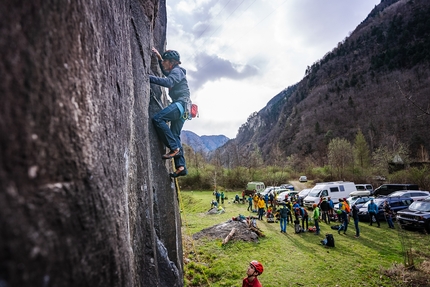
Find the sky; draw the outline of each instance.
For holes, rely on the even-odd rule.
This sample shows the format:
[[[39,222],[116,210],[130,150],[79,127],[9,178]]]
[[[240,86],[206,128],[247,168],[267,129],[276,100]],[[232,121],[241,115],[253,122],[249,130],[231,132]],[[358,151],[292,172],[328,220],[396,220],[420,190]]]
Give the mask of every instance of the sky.
[[[304,76],[306,68],[319,60],[347,37],[367,16],[381,0],[167,0],[167,49],[177,50],[181,57],[182,67],[186,69],[192,100],[199,108],[199,117],[186,122],[183,128],[199,135],[224,135],[231,139],[236,137],[239,127],[244,124],[252,113],[260,111],[273,97],[286,88],[299,82]]]

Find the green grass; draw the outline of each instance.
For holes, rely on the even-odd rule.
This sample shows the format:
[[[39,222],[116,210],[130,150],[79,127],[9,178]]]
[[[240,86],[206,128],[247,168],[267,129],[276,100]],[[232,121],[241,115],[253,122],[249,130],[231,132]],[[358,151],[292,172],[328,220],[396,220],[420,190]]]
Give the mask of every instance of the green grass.
[[[232,241],[222,247],[221,239],[202,239],[193,241],[189,239],[193,234],[203,229],[226,221],[240,214],[247,216],[252,214],[246,211],[248,204],[228,204],[228,199],[224,205],[226,213],[218,215],[205,215],[206,211],[210,208],[210,203],[213,198],[212,192],[186,192],[181,192],[183,231],[183,235],[190,243],[184,246],[185,257],[192,261],[185,265],[185,286],[241,286],[249,262],[254,259],[260,261],[264,266],[264,272],[259,278],[264,287],[301,286],[394,286],[398,283],[387,277],[382,271],[391,268],[394,263],[403,263],[404,256],[401,241],[400,233],[396,230],[389,229],[385,222],[381,222],[381,228],[369,226],[367,222],[360,222],[361,238],[354,238],[355,232],[353,223],[348,226],[347,235],[339,235],[326,224],[321,222],[321,236],[316,236],[312,233],[295,234],[292,225],[288,225],[286,234],[280,233],[279,223],[268,223],[264,221],[258,221],[258,226],[267,237],[260,238],[258,243],[254,243],[239,241]],[[412,247],[419,252],[414,262],[421,261],[430,254],[428,250],[428,235],[417,232],[406,231],[406,240],[407,244],[414,242]],[[325,248],[320,243],[326,233],[332,233],[335,238],[335,248]],[[229,198],[233,198],[235,193],[228,193]]]

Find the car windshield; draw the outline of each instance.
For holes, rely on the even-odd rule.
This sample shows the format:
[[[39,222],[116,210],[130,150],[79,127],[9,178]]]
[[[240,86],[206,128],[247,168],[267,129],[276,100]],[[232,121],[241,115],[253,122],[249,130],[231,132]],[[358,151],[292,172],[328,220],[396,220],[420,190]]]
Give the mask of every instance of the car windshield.
[[[309,194],[310,197],[318,197],[322,190],[320,189],[312,189]]]
[[[410,210],[415,211],[426,212],[430,212],[430,202],[426,201],[415,201],[417,202],[413,202],[409,207]]]
[[[310,189],[304,189],[298,193],[300,194],[298,195],[302,196],[306,196],[310,191]]]

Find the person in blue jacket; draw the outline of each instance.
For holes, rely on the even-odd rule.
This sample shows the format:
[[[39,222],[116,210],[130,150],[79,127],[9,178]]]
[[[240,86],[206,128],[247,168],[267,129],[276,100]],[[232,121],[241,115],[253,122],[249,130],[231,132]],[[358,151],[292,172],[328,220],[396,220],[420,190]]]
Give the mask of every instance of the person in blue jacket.
[[[378,218],[378,214],[379,210],[378,211],[378,206],[375,204],[373,199],[371,199],[371,201],[368,205],[368,211],[370,218],[370,224],[368,225],[372,226],[373,220],[374,217],[375,219],[375,220],[378,225],[378,227],[380,227],[380,223]]]
[[[184,114],[190,102],[190,93],[186,76],[186,70],[178,65],[181,64],[179,52],[172,50],[168,50],[161,55],[154,47],[152,50],[157,57],[161,70],[165,77],[160,77],[149,75],[150,83],[169,88],[169,95],[172,100],[172,104],[163,109],[154,116],[152,120],[159,138],[165,146],[169,148],[170,152],[162,156],[162,159],[169,159],[174,158],[176,171],[169,175],[174,178],[187,175],[187,172],[183,149],[180,138],[180,134],[185,121]],[[170,128],[166,123],[170,121]]]

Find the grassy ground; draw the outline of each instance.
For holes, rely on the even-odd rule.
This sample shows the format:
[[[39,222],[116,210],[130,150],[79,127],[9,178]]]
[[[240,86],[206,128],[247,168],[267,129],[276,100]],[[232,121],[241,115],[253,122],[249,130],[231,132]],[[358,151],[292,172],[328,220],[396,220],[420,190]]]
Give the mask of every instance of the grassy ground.
[[[403,247],[413,247],[415,263],[419,263],[429,256],[428,244],[429,236],[418,232],[402,231],[389,229],[386,223],[382,221],[381,228],[369,226],[367,222],[360,222],[360,228],[361,234],[360,238],[354,238],[355,232],[353,223],[348,226],[347,235],[339,235],[326,224],[321,222],[321,236],[316,236],[312,233],[294,234],[294,229],[292,225],[287,226],[287,234],[280,233],[279,224],[262,221],[258,221],[258,227],[265,233],[266,237],[260,239],[258,243],[232,241],[225,245],[221,246],[221,239],[217,240],[210,239],[192,240],[191,235],[203,229],[224,222],[240,214],[247,216],[256,215],[246,211],[248,205],[236,204],[229,204],[227,200],[224,205],[226,213],[218,215],[206,215],[205,213],[210,207],[210,203],[213,198],[212,192],[186,192],[182,191],[181,194],[185,263],[185,286],[241,286],[249,262],[254,259],[260,261],[264,266],[264,272],[259,278],[264,287],[301,286],[407,286],[385,275],[395,265],[404,262]],[[334,234],[336,248],[325,248],[320,243],[326,233]],[[233,198],[234,194],[228,193],[229,198]]]

